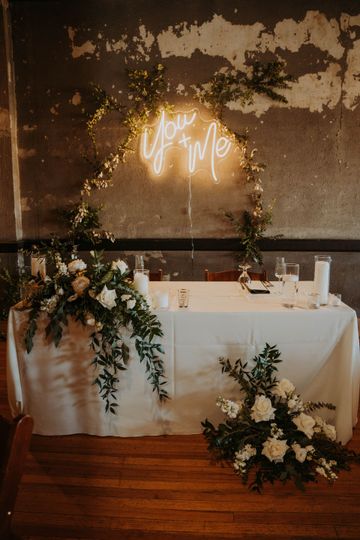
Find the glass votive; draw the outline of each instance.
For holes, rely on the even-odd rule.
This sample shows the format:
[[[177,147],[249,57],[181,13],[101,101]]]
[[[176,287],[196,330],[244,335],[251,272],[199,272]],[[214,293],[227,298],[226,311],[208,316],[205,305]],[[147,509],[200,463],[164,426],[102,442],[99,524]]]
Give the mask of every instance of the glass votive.
[[[331,304],[333,307],[337,307],[340,306],[342,297],[343,296],[339,293],[332,293],[331,298]]]
[[[316,309],[320,308],[320,294],[318,293],[309,293],[307,299],[307,304],[309,309]]]

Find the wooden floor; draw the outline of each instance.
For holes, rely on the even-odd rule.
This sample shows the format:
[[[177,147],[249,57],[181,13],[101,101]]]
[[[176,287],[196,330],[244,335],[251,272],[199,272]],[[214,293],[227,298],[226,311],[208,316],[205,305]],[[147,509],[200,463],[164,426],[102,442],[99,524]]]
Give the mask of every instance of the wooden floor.
[[[135,438],[102,438],[87,436],[48,437],[34,436],[17,502],[14,519],[15,529],[25,539],[83,539],[110,540],[114,539],[175,540],[243,539],[360,539],[360,466],[354,466],[352,471],[343,473],[333,487],[324,482],[309,486],[304,494],[291,485],[267,486],[263,495],[249,493],[230,469],[221,467],[210,462],[205,443],[201,435]],[[5,345],[0,343],[0,414],[9,414],[6,402],[5,371]],[[360,452],[360,428],[358,427],[350,446]]]

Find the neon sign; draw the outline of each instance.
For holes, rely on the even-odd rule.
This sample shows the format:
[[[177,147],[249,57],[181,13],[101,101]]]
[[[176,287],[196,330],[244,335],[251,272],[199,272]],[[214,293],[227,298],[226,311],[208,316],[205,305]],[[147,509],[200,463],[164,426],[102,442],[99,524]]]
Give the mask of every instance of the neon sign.
[[[214,120],[206,123],[200,119],[198,111],[194,111],[167,116],[163,109],[157,124],[153,128],[146,127],[142,133],[141,142],[141,156],[144,161],[148,162],[153,173],[158,176],[162,174],[165,168],[166,157],[171,149],[178,148],[185,150],[187,173],[191,175],[206,167],[210,167],[211,175],[215,183],[219,182],[216,170],[216,165],[219,160],[225,158],[231,149],[232,143],[229,138],[221,134],[221,126]],[[207,126],[199,128],[200,123]]]

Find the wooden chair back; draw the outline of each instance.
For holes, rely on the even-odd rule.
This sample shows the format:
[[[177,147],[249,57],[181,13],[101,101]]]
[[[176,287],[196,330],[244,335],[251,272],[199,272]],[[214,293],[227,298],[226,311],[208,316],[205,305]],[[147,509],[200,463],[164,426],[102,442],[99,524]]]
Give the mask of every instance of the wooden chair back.
[[[208,271],[210,270],[205,269],[204,273],[205,281],[237,281],[240,275],[241,271],[239,270],[229,270],[214,272]],[[248,269],[248,274],[251,279],[252,280],[267,281],[267,273],[265,269],[261,272],[255,272]]]
[[[161,269],[156,270],[158,271],[150,271],[149,273],[149,277],[150,281],[162,281],[163,277],[163,270]]]
[[[26,460],[26,456],[29,449],[33,427],[33,419],[27,415],[21,415],[11,421],[0,416],[0,540],[8,540],[16,538],[11,532],[11,523],[17,495]]]

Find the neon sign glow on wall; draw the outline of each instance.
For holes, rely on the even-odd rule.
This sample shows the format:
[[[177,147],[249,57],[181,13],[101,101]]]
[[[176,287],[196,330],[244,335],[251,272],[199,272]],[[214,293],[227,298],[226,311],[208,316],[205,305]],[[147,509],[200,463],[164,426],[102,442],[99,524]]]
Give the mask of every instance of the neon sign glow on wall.
[[[157,123],[152,127],[145,127],[141,137],[141,158],[149,164],[151,171],[158,177],[164,172],[166,163],[170,164],[168,158],[171,150],[177,148],[185,154],[186,168],[187,174],[191,175],[204,168],[209,169],[214,182],[218,184],[217,166],[218,162],[229,154],[232,144],[231,139],[221,134],[222,129],[220,124],[214,120],[205,123],[201,118],[197,110],[184,113],[179,113],[168,115],[162,110]]]

